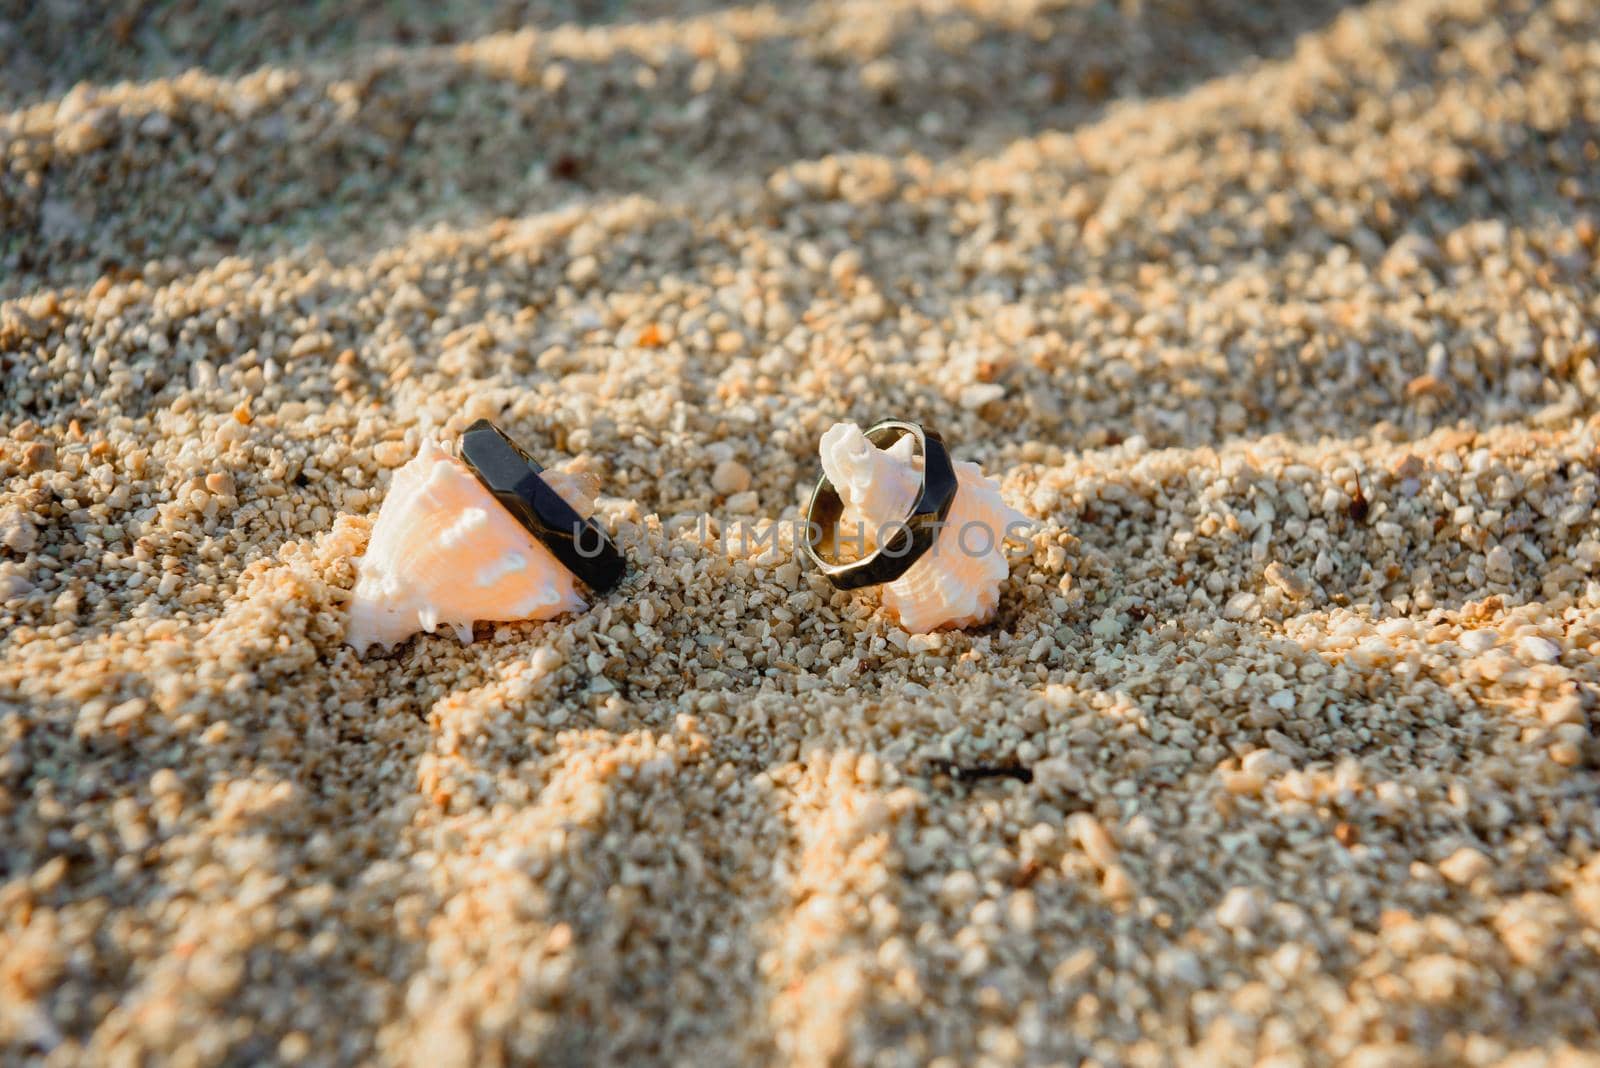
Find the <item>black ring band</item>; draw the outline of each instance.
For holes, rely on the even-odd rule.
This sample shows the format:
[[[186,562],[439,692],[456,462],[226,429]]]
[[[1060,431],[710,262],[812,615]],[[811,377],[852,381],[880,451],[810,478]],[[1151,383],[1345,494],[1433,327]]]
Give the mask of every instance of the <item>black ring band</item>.
[[[835,529],[843,510],[843,501],[824,473],[815,488],[807,512],[807,533],[803,545],[812,563],[839,589],[854,589],[893,581],[906,573],[933,545],[956,497],[957,481],[951,460],[940,435],[913,422],[886,420],[870,426],[864,433],[874,446],[883,448],[909,433],[915,437],[924,457],[921,492],[910,514],[892,536],[867,557],[843,564],[826,560],[823,554],[834,555]]]
[[[497,501],[568,569],[595,592],[604,592],[616,584],[625,572],[625,559],[599,526],[580,515],[538,475],[544,468],[502,430],[487,419],[478,420],[460,437],[460,457]]]

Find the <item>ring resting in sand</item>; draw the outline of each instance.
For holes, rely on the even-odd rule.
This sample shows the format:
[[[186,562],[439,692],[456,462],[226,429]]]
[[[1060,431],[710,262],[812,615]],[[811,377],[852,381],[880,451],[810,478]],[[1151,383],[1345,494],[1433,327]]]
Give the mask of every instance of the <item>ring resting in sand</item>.
[[[885,419],[871,426],[863,433],[872,446],[882,449],[907,436],[915,441],[922,459],[920,490],[907,517],[893,524],[893,533],[865,556],[847,563],[828,559],[837,555],[836,532],[846,505],[826,472],[819,478],[808,507],[805,550],[812,563],[837,588],[847,590],[888,583],[900,578],[931,549],[959,491],[955,472],[941,435],[916,423]]]
[[[597,594],[616,586],[625,571],[625,559],[597,524],[577,512],[542,476],[545,469],[508,435],[488,419],[479,419],[461,436],[460,457],[487,490],[519,523],[571,572]]]
[[[971,462],[952,462],[941,436],[912,422],[888,419],[863,430],[851,423],[837,423],[822,436],[819,449],[823,473],[811,498],[802,548],[807,560],[842,590],[882,585],[882,603],[909,633],[982,624],[993,617],[1010,566],[1003,547],[1007,540],[1019,540],[1032,522],[1002,501],[998,485]],[[855,541],[864,555],[858,560],[839,562],[836,549],[842,541]]]
[[[432,633],[441,624],[452,627],[463,642],[471,642],[474,621],[545,620],[586,606],[575,585],[580,580],[599,593],[617,584],[625,568],[624,558],[599,527],[588,519],[599,483],[591,477],[546,471],[495,424],[479,419],[462,437],[459,459],[425,438],[416,456],[397,471],[373,527],[352,596],[346,642],[362,652],[375,643],[388,649],[420,630]]]

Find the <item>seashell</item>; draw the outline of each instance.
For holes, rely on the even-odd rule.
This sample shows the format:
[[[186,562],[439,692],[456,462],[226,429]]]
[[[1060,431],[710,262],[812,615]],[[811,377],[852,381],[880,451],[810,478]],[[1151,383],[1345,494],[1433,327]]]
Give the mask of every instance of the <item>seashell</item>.
[[[1010,571],[1003,543],[1032,521],[1002,501],[998,485],[973,462],[955,462],[958,491],[943,529],[928,552],[898,579],[883,586],[882,601],[909,633],[924,633],[943,627],[966,628],[991,620],[998,604],[999,588]],[[845,506],[840,520],[851,530],[863,525],[869,546],[876,533],[907,518],[921,489],[920,458],[915,457],[913,439],[902,436],[887,449],[878,449],[855,424],[839,423],[823,435],[820,450],[823,470]]]
[[[915,441],[909,436],[899,437],[887,450],[876,448],[856,424],[837,423],[822,435],[819,448],[824,472],[838,491],[844,506],[840,521],[850,530],[862,526],[875,533],[884,522],[902,520],[909,514],[920,492],[922,475],[914,463]]]
[[[575,577],[490,494],[467,467],[430,440],[425,440],[414,458],[396,471],[361,561],[351,602],[346,642],[363,654],[373,643],[388,649],[420,630],[433,633],[440,624],[452,627],[464,643],[471,643],[473,621],[545,620],[586,606],[575,587]],[[546,471],[541,478],[585,518],[591,513],[598,484],[593,478]]]

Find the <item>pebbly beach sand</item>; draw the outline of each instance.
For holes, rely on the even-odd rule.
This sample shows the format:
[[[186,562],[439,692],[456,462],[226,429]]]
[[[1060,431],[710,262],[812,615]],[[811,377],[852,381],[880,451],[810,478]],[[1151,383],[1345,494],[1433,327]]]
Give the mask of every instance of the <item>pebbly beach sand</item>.
[[[0,1],[0,1064],[825,1065],[1598,1065],[1600,1044],[1600,6],[1588,0],[1023,0],[826,0],[766,5],[268,0],[98,4]],[[546,462],[600,477],[599,521],[630,549],[630,577],[586,612],[543,624],[479,624],[471,646],[445,632],[362,658],[343,644],[346,599],[387,482],[427,433],[457,434],[477,417],[495,418]],[[776,550],[725,535],[799,517],[829,425],[895,416],[927,421],[1038,524],[986,627],[924,636],[900,631],[871,590],[844,595]]]

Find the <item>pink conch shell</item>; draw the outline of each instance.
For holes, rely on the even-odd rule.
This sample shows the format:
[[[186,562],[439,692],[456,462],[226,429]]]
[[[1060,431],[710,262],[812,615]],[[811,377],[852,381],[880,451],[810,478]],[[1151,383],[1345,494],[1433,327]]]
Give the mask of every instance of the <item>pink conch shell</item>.
[[[981,624],[994,617],[1000,586],[1010,572],[1003,543],[1032,524],[1027,517],[1003,503],[997,483],[985,477],[975,463],[955,462],[958,493],[938,541],[902,577],[883,586],[883,602],[909,633],[924,633],[943,627],[962,628]],[[885,450],[876,448],[857,425],[840,422],[823,435],[820,451],[824,472],[841,496],[846,532],[854,531],[856,523],[864,524],[869,539],[886,525],[901,522],[909,515],[921,487],[920,458],[914,460],[914,438],[902,437]]]
[[[396,472],[362,559],[351,603],[346,642],[362,653],[375,642],[387,649],[420,630],[432,633],[441,624],[452,627],[463,642],[471,642],[473,621],[545,620],[584,607],[571,573],[494,499],[465,466],[427,439],[414,458]],[[546,471],[543,479],[585,517],[592,511],[595,483],[583,477]]]

